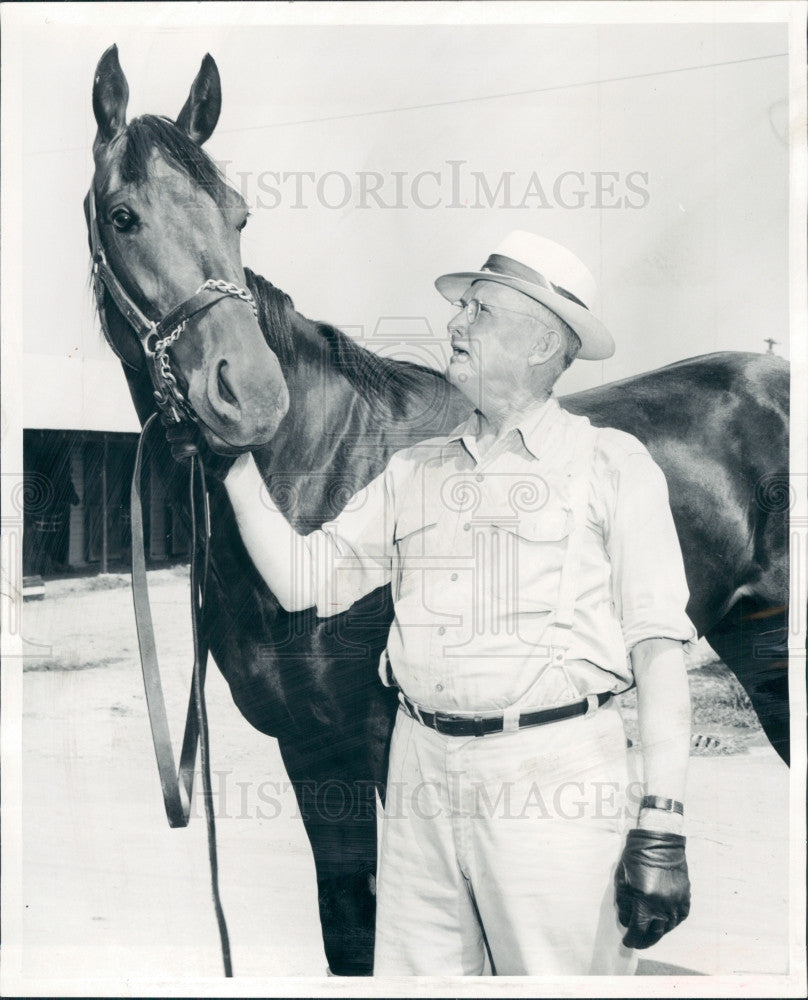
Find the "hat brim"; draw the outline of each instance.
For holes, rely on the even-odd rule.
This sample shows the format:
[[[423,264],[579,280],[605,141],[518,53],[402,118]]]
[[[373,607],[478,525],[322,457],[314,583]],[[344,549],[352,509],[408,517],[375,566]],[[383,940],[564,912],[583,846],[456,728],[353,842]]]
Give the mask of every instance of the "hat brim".
[[[453,302],[459,301],[470,284],[476,281],[492,281],[512,288],[545,305],[569,325],[581,340],[581,349],[577,357],[586,360],[605,360],[615,353],[615,344],[612,336],[604,324],[583,307],[552,290],[520,278],[489,271],[449,273],[436,279],[435,287],[446,299]]]

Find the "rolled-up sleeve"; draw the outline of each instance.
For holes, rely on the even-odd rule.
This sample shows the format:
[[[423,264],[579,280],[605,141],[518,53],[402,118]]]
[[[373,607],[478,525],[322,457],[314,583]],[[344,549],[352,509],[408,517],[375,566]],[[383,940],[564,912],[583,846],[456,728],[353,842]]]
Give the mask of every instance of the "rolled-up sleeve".
[[[612,596],[621,624],[626,648],[628,652],[640,641],[650,638],[669,638],[691,644],[697,640],[696,631],[685,610],[689,595],[681,551],[670,507],[667,485],[663,472],[644,449],[623,456],[617,468],[613,470],[615,491],[605,542],[611,563]]]
[[[338,516],[307,536],[305,541],[311,555],[311,569],[318,617],[329,617],[347,610],[352,604],[378,587],[390,582],[393,546],[392,507],[392,476],[389,467],[352,497]]]

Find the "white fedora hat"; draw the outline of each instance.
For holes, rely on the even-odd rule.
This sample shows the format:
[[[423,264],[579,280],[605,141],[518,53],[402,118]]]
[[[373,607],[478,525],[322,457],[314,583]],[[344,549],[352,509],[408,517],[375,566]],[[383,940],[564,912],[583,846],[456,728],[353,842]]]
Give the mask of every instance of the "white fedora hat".
[[[568,249],[550,240],[522,230],[514,230],[500,243],[479,271],[462,272],[443,275],[434,282],[438,290],[447,300],[458,302],[472,282],[481,280],[492,281],[512,287],[548,307],[571,327],[581,340],[580,359],[599,360],[612,356],[615,349],[614,341],[606,326],[589,311],[596,295],[596,282],[587,267]]]

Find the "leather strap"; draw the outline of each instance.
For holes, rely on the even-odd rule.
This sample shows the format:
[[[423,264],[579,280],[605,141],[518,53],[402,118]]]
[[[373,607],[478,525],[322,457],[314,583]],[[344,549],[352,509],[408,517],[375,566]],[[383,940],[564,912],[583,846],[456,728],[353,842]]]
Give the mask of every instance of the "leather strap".
[[[197,747],[199,738],[197,684],[193,687],[190,695],[178,772],[176,769],[158,663],[154,631],[150,608],[146,571],[141,486],[142,458],[147,434],[157,417],[155,412],[145,423],[138,443],[131,492],[132,582],[136,626],[146,698],[159,775],[168,822],[171,827],[183,827],[188,826]],[[204,666],[195,662],[194,667],[204,678]]]
[[[116,306],[128,323],[135,331],[142,342],[153,332],[155,324],[150,321],[129,296],[125,292],[107,263],[103,250],[99,250],[93,261],[93,271],[96,282],[102,284],[110,294]]]
[[[196,293],[173,309],[156,324],[153,330],[149,330],[149,335],[156,334],[159,339],[166,336],[182,323],[207,310],[221,300],[229,297],[228,292],[204,288],[200,288]]]
[[[136,331],[139,339],[144,340],[154,328],[154,324],[139,308],[123,288],[108,263],[101,239],[97,216],[95,189],[92,184],[89,195],[89,227],[90,245],[93,263],[93,275],[96,298],[99,310],[103,314],[103,303],[102,286],[108,291],[118,309],[132,328]],[[105,318],[102,327],[105,336],[115,352],[120,357],[108,333]]]
[[[148,711],[166,813],[170,827],[186,827],[189,820],[197,746],[201,752],[201,764],[212,895],[219,933],[225,977],[232,977],[233,972],[228,929],[220,896],[216,837],[210,762],[208,725],[204,691],[208,649],[199,631],[199,618],[204,604],[209,561],[210,517],[204,470],[201,458],[191,458],[189,482],[192,544],[191,563],[191,616],[194,654],[193,677],[178,770],[176,770],[158,664],[147,586],[141,493],[142,458],[146,437],[158,414],[154,412],[144,424],[138,445],[131,491],[132,583],[137,631]],[[197,548],[197,517],[194,490],[197,462],[204,507],[204,547],[201,584],[198,579]]]
[[[490,716],[476,715],[455,715],[438,712],[430,712],[418,706],[401,693],[400,698],[406,710],[411,717],[423,725],[445,735],[465,737],[478,737],[503,732],[505,728],[505,715]],[[520,714],[516,728],[525,728],[543,725],[587,714],[592,710],[593,703],[599,708],[612,698],[612,692],[603,692],[572,703]]]

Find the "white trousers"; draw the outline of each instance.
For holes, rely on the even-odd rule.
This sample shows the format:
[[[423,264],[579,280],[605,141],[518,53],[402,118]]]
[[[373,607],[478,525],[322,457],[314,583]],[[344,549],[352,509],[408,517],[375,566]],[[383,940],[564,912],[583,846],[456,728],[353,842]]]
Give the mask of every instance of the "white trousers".
[[[613,877],[624,841],[625,799],[629,781],[623,723],[612,701],[591,715],[506,734],[466,738],[439,735],[399,711],[393,734],[378,870],[375,975],[482,975],[487,951],[496,975],[621,975],[635,973],[635,953],[620,944],[623,934],[614,903]]]

